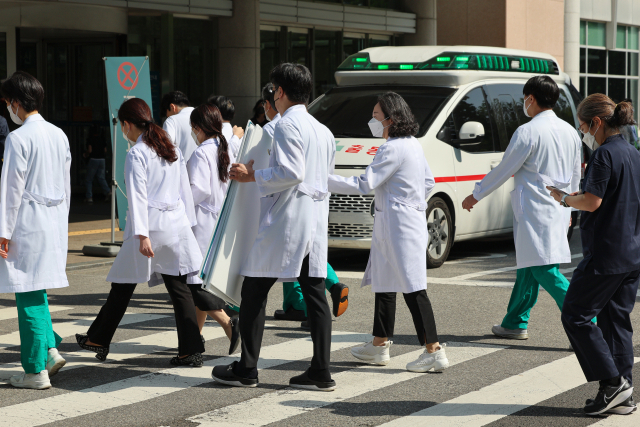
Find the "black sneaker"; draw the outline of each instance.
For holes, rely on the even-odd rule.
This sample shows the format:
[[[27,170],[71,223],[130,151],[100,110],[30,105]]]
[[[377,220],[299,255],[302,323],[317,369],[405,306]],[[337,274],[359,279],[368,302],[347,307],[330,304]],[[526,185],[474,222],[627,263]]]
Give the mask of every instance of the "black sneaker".
[[[331,287],[330,292],[333,304],[333,314],[336,318],[340,316],[348,309],[348,300],[349,288],[345,284],[341,283],[337,283]]]
[[[622,403],[632,395],[633,389],[629,384],[625,378],[621,378],[619,385],[613,386],[601,386],[595,399],[593,400],[584,407],[584,412],[588,415],[599,415],[606,412]]]
[[[257,387],[258,383],[258,378],[253,379],[241,377],[237,375],[232,371],[237,362],[237,361],[231,364],[227,365],[219,365],[214,367],[212,371],[212,378],[217,382],[225,385],[237,387]]]
[[[637,407],[635,401],[633,400],[633,396],[631,396],[623,402],[607,411],[605,412],[608,413],[620,415],[627,415],[632,413],[636,411]],[[593,399],[587,399],[586,404],[587,406],[593,402]]]
[[[332,380],[326,381],[318,381],[311,379],[308,375],[308,371],[306,371],[302,374],[291,378],[289,383],[290,387],[298,389],[310,390],[315,391],[321,391],[325,392],[334,391],[336,387],[336,383]]]
[[[274,318],[277,320],[294,321],[298,321],[302,322],[307,320],[303,310],[297,310],[290,307],[286,312],[283,310],[276,310],[274,313]]]
[[[240,343],[239,317],[233,317],[229,320],[231,321],[232,333],[230,341],[229,355],[235,353]]]

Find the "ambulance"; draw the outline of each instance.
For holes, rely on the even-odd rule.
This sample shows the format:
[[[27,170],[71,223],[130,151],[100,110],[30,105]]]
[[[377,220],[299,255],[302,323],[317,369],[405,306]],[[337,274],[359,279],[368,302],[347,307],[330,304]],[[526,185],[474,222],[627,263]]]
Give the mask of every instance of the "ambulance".
[[[436,183],[428,201],[427,216],[429,239],[427,251],[427,268],[440,267],[446,260],[454,242],[512,233],[514,223],[509,193],[513,190],[513,178],[475,206],[472,213],[462,210],[461,203],[472,192],[475,184],[499,164],[516,128],[530,120],[523,113],[523,88],[528,79],[536,75],[549,75],[560,87],[560,97],[553,112],[578,130],[576,107],[581,97],[566,74],[562,73],[556,59],[549,54],[520,50],[474,46],[412,46],[369,48],[350,56],[339,66],[335,76],[337,85],[315,100],[309,107],[309,112],[333,132],[336,142],[336,174],[344,176],[360,175],[370,163],[384,139],[372,137],[368,124],[378,95],[390,91],[398,93],[406,100],[421,127],[416,137],[422,146]],[[330,199],[329,228],[329,247],[370,249],[374,217],[374,195],[332,195]]]

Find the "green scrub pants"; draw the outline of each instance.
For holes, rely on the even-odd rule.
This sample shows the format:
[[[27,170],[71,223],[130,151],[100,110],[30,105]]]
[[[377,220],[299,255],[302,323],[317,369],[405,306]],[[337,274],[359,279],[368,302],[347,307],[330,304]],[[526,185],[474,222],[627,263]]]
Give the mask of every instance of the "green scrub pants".
[[[60,336],[53,331],[46,290],[35,291],[15,294],[18,314],[20,340],[21,342],[21,362],[25,373],[29,374],[38,373],[46,369],[47,356],[49,348],[57,348],[62,340]]]
[[[285,312],[291,307],[296,310],[303,310],[306,317],[307,313],[307,308],[303,298],[299,282],[283,282],[283,309]],[[339,280],[331,265],[327,263],[327,277],[325,280],[325,286],[326,290],[330,290]]]

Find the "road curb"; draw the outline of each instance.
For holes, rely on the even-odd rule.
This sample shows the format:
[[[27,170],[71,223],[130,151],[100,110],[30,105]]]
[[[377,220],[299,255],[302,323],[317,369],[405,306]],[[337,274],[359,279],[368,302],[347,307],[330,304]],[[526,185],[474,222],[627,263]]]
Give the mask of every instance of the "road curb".
[[[116,258],[106,261],[100,261],[96,262],[92,261],[83,263],[79,263],[73,264],[66,266],[66,271],[71,271],[87,269],[106,266],[112,265],[115,259]]]

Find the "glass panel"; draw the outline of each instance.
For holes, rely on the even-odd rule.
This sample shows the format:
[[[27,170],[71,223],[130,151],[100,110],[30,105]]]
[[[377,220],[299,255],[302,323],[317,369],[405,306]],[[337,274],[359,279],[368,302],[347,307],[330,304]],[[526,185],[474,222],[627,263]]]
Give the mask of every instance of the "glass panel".
[[[8,77],[7,72],[7,46],[6,42],[7,40],[7,36],[5,32],[0,32],[0,80],[4,79]]]
[[[443,128],[438,134],[438,139],[448,142],[449,138],[454,139],[458,138],[460,128],[467,122],[472,121],[480,122],[484,126],[485,135],[480,144],[471,146],[461,147],[460,149],[466,152],[491,152],[496,150],[497,135],[495,136],[492,128],[490,106],[482,88],[475,88],[468,93],[458,104],[443,126]]]
[[[605,23],[589,22],[588,27],[588,45],[593,46],[605,47],[606,43],[605,42],[606,40]]]
[[[560,89],[560,94],[555,106],[553,110],[559,118],[565,121],[573,127],[576,126],[570,102],[566,92],[562,89]]]
[[[276,65],[280,63],[280,48],[281,30],[260,30],[260,74],[261,88],[265,86],[269,81],[269,75],[271,71]]]
[[[369,6],[373,7],[389,9],[401,10],[401,1],[399,0],[369,0]],[[344,4],[345,3],[350,0],[344,0]],[[365,3],[365,0],[361,0],[361,2]]]
[[[638,39],[638,28],[636,27],[629,27],[628,36],[628,47],[629,49],[638,50],[639,46]]]
[[[617,103],[621,101],[626,98],[625,83],[625,79],[613,78],[608,78],[608,95],[613,101]]]
[[[579,90],[580,94],[584,97],[587,92],[586,91],[586,77],[580,77],[579,82],[580,80],[580,85]]]
[[[187,95],[192,105],[196,106],[205,103],[208,97],[214,91],[215,69],[213,61],[214,55],[214,43],[215,21],[174,18],[174,87]]]
[[[32,75],[37,78],[39,78],[37,70],[37,43],[33,42],[21,42],[19,46],[20,52],[18,59],[18,69],[26,72]]]
[[[315,40],[314,42],[315,46],[314,53],[315,56],[314,75],[316,90],[315,96],[319,96],[327,91],[335,85],[334,73],[342,61],[342,50],[340,44],[341,32],[337,31],[316,31],[314,36]]]
[[[441,87],[428,87],[424,86],[404,87],[382,85],[378,87],[335,87],[329,91],[325,95],[309,108],[309,113],[331,130],[335,137],[344,138],[371,138],[371,131],[367,123],[370,121],[373,108],[377,102],[377,97],[390,90],[401,95],[408,104],[420,126],[418,137],[424,135],[432,123],[444,102],[454,93],[456,89]]]
[[[308,66],[308,29],[291,31],[291,28],[288,34],[289,35],[288,58],[289,62],[301,64]]]
[[[580,48],[580,73],[586,73],[586,48]]]
[[[606,74],[606,50],[592,49],[588,49],[587,52],[588,53],[587,60],[587,72],[590,74]]]
[[[45,101],[47,108],[48,121],[65,121],[69,120],[69,109],[68,64],[68,44],[60,43],[47,45],[46,69],[46,92]],[[100,74],[104,75],[104,71]]]
[[[524,98],[523,93],[524,84],[492,84],[485,86],[487,93],[491,99],[491,103],[498,132],[501,151],[505,151],[516,129],[521,125],[531,120],[524,115],[522,106]]]
[[[628,71],[627,75],[632,76],[639,76],[638,71],[639,57],[638,53],[630,53],[632,52],[628,53]]]
[[[360,37],[355,36],[350,36],[345,34],[343,38],[343,60],[349,56],[354,54],[364,49],[365,49],[365,42],[366,40],[364,36]]]
[[[616,31],[616,48],[620,48],[622,49],[626,48],[626,26],[624,26],[618,25]]]
[[[619,75],[625,75],[625,68],[626,70],[625,64],[626,52],[614,51],[609,51],[608,53],[609,59],[609,63],[608,74]]]
[[[595,93],[599,93],[606,94],[606,78],[602,77],[589,77],[587,84],[587,92],[586,90],[587,95]]]
[[[161,119],[160,104],[162,88],[161,87],[161,60],[162,54],[161,45],[161,17],[157,16],[129,16],[128,21],[128,28],[129,30],[127,38],[129,56],[149,56],[148,64],[150,73],[152,97],[152,107],[154,118],[159,124]]]
[[[629,79],[627,82],[627,97],[632,100],[635,116],[637,121],[638,115],[638,79]]]
[[[584,21],[580,21],[580,45],[586,45],[586,31],[587,23]]]
[[[382,36],[384,37],[370,37],[369,39],[369,43],[368,47],[391,46],[391,42],[390,37],[386,37]]]

